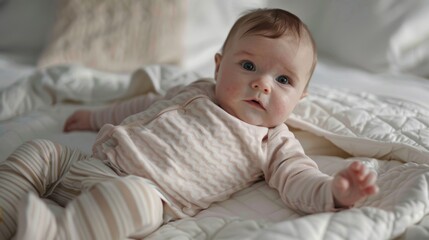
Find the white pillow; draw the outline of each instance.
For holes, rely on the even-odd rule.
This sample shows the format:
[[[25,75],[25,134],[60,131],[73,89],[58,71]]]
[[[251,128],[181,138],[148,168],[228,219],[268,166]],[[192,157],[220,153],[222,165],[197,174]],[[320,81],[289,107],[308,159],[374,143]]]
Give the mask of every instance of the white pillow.
[[[373,72],[406,72],[427,77],[429,76],[429,1],[425,0],[327,0],[323,1],[315,0],[290,0],[284,1],[274,0],[273,2],[279,6],[294,12],[306,22],[310,29],[318,46],[319,54],[327,56],[341,62]]]
[[[331,0],[325,2],[324,14],[321,18],[317,27],[313,29],[315,37],[321,52],[331,56],[341,61],[375,72],[409,72],[424,76],[429,76],[429,1],[424,0]]]
[[[44,68],[55,65],[70,64],[78,64],[101,70],[116,72],[131,72],[140,67],[147,64],[178,64],[182,61],[183,49],[183,29],[186,17],[185,1],[157,0],[123,0],[119,1],[81,0],[58,0],[58,14],[49,43],[44,50],[38,61],[38,67]]]

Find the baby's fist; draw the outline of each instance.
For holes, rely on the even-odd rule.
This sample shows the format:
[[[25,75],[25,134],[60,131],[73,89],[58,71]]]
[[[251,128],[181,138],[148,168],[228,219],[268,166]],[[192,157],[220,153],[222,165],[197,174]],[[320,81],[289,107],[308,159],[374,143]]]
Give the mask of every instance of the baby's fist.
[[[70,116],[69,116],[64,125],[63,130],[64,132],[79,131],[84,131],[93,130],[90,122],[90,118],[91,112],[87,110],[77,110]]]

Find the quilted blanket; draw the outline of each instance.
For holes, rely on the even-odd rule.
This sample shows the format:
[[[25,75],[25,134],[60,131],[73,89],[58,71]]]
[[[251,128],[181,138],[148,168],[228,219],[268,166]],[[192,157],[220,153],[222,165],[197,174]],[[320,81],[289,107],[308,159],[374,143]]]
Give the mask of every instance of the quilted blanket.
[[[168,223],[152,234],[146,239],[328,239],[391,239],[400,237],[404,239],[424,239],[429,237],[428,209],[429,203],[429,108],[403,100],[364,93],[358,93],[348,90],[315,85],[310,87],[310,95],[300,103],[286,123],[293,128],[310,134],[303,141],[312,142],[314,159],[323,171],[331,175],[354,159],[361,161],[378,174],[379,193],[357,203],[355,207],[343,211],[306,215],[295,212],[281,203],[277,193],[263,182],[259,182],[249,188],[237,193],[225,202],[217,203],[194,217]],[[11,123],[32,112],[50,115],[64,115],[64,118],[49,119],[56,123],[57,131],[70,110],[63,112],[59,109],[66,108],[71,103],[78,107],[94,104],[105,104],[118,99],[127,98],[153,89],[161,92],[176,84],[186,84],[198,78],[195,74],[164,66],[149,66],[139,70],[131,75],[117,75],[79,67],[63,66],[37,72],[7,88],[0,90],[0,125],[1,155],[2,159],[12,149],[23,142],[26,137],[11,138]],[[271,216],[258,216],[257,211],[266,207],[261,201],[252,202],[251,196],[259,197],[262,195],[271,202],[275,202],[277,207]],[[240,199],[250,206],[255,214],[247,214],[251,210],[236,205]],[[326,141],[338,150],[325,154]],[[50,126],[45,126],[37,131],[47,130]]]

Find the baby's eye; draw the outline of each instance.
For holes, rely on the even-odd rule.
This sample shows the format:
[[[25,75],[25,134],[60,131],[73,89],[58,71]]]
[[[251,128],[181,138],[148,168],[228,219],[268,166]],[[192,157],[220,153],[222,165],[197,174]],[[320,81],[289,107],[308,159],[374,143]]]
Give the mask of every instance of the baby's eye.
[[[255,67],[253,63],[249,61],[245,61],[241,63],[242,68],[248,71],[255,71]]]
[[[278,76],[276,79],[276,81],[282,84],[289,84],[289,78],[286,76],[281,75],[283,76]]]

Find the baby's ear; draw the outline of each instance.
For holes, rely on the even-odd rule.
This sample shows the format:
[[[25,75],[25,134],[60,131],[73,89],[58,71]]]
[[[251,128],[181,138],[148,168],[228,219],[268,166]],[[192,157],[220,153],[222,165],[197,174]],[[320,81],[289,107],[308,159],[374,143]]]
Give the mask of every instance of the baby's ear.
[[[220,53],[216,53],[214,58],[215,62],[215,75],[214,73],[215,77],[214,75],[215,80],[217,80],[218,70],[219,72],[220,64],[222,59],[222,55]]]

